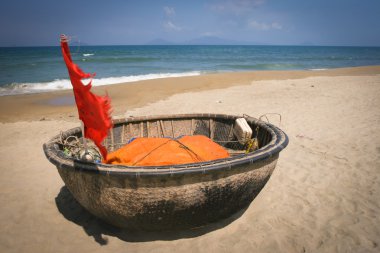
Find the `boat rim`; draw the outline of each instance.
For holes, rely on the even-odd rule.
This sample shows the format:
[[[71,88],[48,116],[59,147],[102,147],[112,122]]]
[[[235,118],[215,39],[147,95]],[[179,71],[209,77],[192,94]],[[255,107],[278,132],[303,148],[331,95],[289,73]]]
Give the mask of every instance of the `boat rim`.
[[[114,126],[127,123],[144,121],[165,119],[206,118],[210,118],[232,120],[244,117],[249,123],[258,125],[268,131],[272,135],[272,140],[267,144],[256,151],[248,154],[243,154],[227,158],[204,162],[176,165],[154,166],[134,166],[118,165],[88,162],[67,157],[58,147],[57,141],[61,135],[57,135],[43,145],[44,152],[49,161],[61,169],[73,170],[99,174],[131,177],[152,176],[166,176],[170,175],[207,173],[216,170],[231,169],[240,166],[257,163],[276,156],[288,145],[289,140],[287,135],[280,129],[272,124],[268,123],[246,115],[206,114],[174,114],[172,115],[157,115],[117,119],[113,120]],[[64,135],[68,136],[78,132],[81,128],[77,127],[64,131]]]

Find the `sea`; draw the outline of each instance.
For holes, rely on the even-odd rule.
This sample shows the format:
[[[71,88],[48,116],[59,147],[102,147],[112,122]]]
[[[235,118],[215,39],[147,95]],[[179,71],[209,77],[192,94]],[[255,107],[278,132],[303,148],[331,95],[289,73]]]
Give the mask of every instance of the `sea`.
[[[267,70],[311,70],[316,71],[333,68],[375,65],[380,65],[380,47],[347,47],[325,46],[210,46],[173,45],[161,46],[81,46],[70,46],[73,60],[83,71],[96,74],[92,82],[93,86],[108,85],[118,83],[125,83],[144,80],[171,77],[192,76],[210,73]],[[71,89],[68,73],[63,61],[60,47],[0,47],[0,96],[32,93],[49,92],[58,90]]]

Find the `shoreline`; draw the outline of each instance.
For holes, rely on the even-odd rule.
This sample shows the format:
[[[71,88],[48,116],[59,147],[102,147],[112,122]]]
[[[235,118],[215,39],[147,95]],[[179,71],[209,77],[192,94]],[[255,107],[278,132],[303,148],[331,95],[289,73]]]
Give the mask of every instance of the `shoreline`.
[[[97,94],[104,94],[108,93],[110,97],[114,116],[122,114],[128,110],[132,110],[157,101],[165,99],[175,94],[227,88],[232,86],[249,85],[253,82],[265,80],[276,80],[301,79],[309,77],[328,76],[351,76],[376,75],[380,74],[380,66],[363,66],[361,67],[343,68],[320,70],[317,71],[313,70],[275,71],[269,70],[263,71],[231,72],[211,74],[207,74],[196,76],[164,78],[94,87],[91,89]],[[71,89],[62,91],[4,96],[0,96],[0,122],[16,122],[21,120],[30,121],[62,119],[69,120],[78,118]]]

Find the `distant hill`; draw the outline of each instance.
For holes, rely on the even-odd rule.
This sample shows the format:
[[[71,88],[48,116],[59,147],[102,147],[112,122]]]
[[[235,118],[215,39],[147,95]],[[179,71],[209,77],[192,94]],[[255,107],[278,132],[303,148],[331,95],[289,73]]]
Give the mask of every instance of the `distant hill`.
[[[224,39],[214,36],[204,36],[200,37],[185,41],[181,42],[177,42],[177,43],[169,41],[162,39],[156,39],[148,42],[146,45],[254,45],[254,43],[252,43],[237,41],[232,40]]]
[[[71,41],[70,44],[70,46],[90,46],[90,44],[85,42],[77,41]]]
[[[203,36],[198,38],[197,38],[184,42],[184,44],[189,45],[239,45],[244,44],[244,43],[232,40],[223,39],[215,36]]]
[[[306,41],[299,44],[301,46],[315,46],[315,44],[314,43],[309,41]]]
[[[145,44],[148,45],[172,45],[177,44],[172,42],[159,38],[157,39],[152,40]]]

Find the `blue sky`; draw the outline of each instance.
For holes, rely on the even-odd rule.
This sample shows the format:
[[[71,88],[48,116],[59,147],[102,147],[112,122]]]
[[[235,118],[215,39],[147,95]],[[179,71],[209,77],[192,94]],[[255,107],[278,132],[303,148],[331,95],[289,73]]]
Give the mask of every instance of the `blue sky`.
[[[380,0],[214,0],[179,0],[175,1],[153,0],[149,1],[143,0],[130,1],[126,0],[86,0],[80,1],[68,0],[64,1],[52,0],[2,0],[0,12],[0,46],[25,46],[58,45],[59,34],[64,33],[73,37],[73,39],[93,45],[136,44],[145,44],[152,40],[161,39],[178,43],[204,36],[214,36],[229,40],[255,44],[295,45],[302,44],[328,45],[365,46],[380,46]]]

